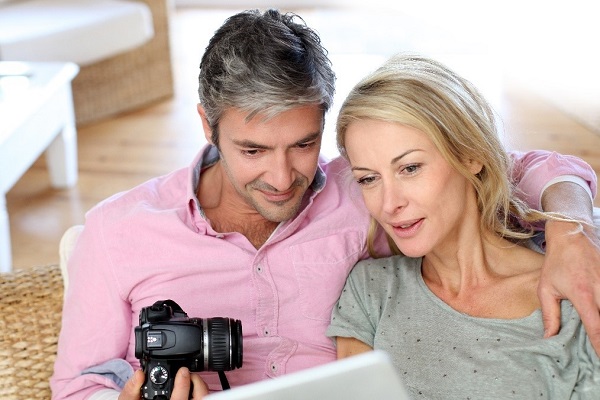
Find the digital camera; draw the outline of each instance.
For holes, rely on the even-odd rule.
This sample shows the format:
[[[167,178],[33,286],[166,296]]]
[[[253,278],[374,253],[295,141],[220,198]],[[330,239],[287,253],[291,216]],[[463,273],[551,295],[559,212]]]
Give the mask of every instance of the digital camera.
[[[170,399],[176,373],[182,367],[187,367],[191,372],[210,371],[217,371],[225,390],[229,387],[223,371],[233,370],[242,366],[243,357],[241,321],[224,317],[204,318],[189,318],[179,305],[172,300],[157,301],[152,306],[141,308],[138,325],[135,329],[135,355],[139,360],[146,377],[142,390],[142,399],[165,400]]]

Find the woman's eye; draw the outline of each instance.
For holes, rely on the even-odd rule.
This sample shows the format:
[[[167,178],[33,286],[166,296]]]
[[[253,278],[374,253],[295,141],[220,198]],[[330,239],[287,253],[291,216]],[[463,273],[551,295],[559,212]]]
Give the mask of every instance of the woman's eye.
[[[367,176],[365,177],[361,177],[357,179],[356,180],[357,183],[362,186],[368,185],[374,182],[375,181],[375,177],[371,176]]]
[[[402,168],[401,167],[401,172],[409,174],[413,174],[417,172],[420,166],[421,165],[415,164],[410,164],[412,165],[408,165]]]

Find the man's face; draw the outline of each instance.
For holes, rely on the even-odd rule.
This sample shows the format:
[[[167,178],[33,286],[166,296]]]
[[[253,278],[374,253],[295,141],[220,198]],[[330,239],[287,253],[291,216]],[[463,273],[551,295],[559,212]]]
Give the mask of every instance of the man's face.
[[[220,167],[228,178],[224,184],[222,201],[242,212],[257,213],[269,221],[279,222],[294,218],[300,207],[303,196],[311,183],[316,172],[323,128],[323,111],[317,104],[295,108],[268,119],[259,114],[246,122],[247,113],[236,109],[229,109],[223,115],[219,123],[219,148],[221,156]]]

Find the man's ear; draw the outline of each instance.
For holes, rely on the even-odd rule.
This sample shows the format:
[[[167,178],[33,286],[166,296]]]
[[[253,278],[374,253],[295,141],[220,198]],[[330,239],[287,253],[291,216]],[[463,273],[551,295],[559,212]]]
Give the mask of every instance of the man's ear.
[[[207,142],[211,144],[215,144],[212,141],[212,129],[209,124],[207,119],[205,110],[204,109],[201,104],[197,104],[197,110],[202,122],[203,129]]]

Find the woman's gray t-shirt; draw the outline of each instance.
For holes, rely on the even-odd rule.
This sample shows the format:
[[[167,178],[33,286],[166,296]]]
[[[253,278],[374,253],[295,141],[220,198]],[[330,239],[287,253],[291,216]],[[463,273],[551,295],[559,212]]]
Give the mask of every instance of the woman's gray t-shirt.
[[[358,263],[351,273],[338,303],[334,309],[331,324],[327,331],[327,336],[354,337],[374,348],[388,352],[394,361],[395,367],[414,399],[600,399],[600,361],[593,349],[578,315],[570,302],[563,300],[561,330],[559,335],[544,340],[541,311],[537,310],[525,318],[508,320],[470,317],[453,309],[432,293],[423,280],[421,273],[421,260],[398,256],[375,260],[365,260]]]

